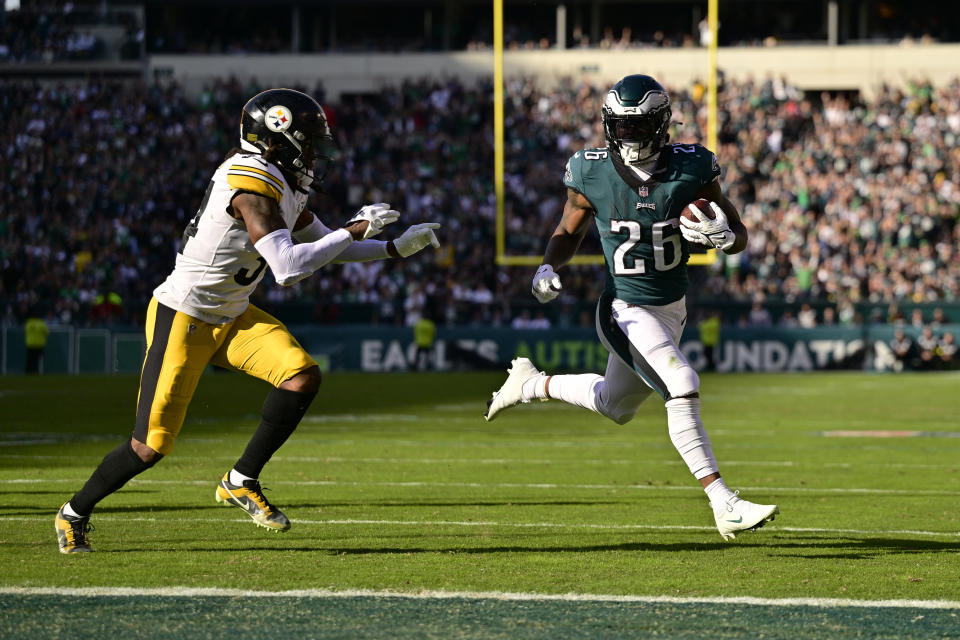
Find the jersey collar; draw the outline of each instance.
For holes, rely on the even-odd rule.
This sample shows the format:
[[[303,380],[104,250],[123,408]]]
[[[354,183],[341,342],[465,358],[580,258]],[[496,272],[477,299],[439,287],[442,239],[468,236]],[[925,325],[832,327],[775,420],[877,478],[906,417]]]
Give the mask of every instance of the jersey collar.
[[[665,173],[667,168],[667,156],[662,149],[659,154],[655,167],[647,180],[642,180],[636,172],[625,164],[619,154],[610,152],[609,156],[618,175],[634,190],[645,184],[659,181]]]

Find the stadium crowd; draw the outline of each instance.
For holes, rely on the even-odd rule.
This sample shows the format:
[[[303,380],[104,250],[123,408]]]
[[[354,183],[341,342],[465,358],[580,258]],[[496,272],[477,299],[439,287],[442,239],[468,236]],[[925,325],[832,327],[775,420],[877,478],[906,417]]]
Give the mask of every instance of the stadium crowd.
[[[141,42],[144,36],[143,28],[135,11],[127,7],[116,10],[107,8],[105,4],[97,6],[76,6],[71,1],[54,8],[44,10],[30,9],[5,10],[0,6],[0,63],[49,63],[65,61],[88,61],[108,58],[131,59],[139,58],[141,54]],[[105,40],[102,36],[104,28],[114,36]]]
[[[84,60],[96,57],[104,44],[89,32],[79,30],[68,23],[66,12],[38,12],[14,11],[4,16],[0,23],[0,62],[50,62],[62,60]]]
[[[752,233],[747,251],[698,275],[697,295],[753,303],[762,309],[774,300],[791,306],[791,315],[810,304],[817,321],[855,322],[857,303],[948,303],[960,301],[960,144],[960,82],[936,88],[920,82],[905,91],[885,88],[867,102],[840,95],[805,96],[780,78],[726,83],[722,86],[719,149],[724,185]],[[224,79],[192,99],[176,84],[91,84],[51,87],[11,83],[0,85],[0,106],[5,114],[0,165],[0,319],[18,323],[38,304],[46,305],[47,320],[80,324],[140,323],[151,291],[171,267],[184,225],[195,211],[211,173],[234,143],[240,106],[260,88]],[[343,155],[310,204],[330,226],[338,226],[363,203],[387,201],[403,212],[403,222],[442,221],[442,251],[407,260],[330,267],[292,287],[260,286],[255,301],[270,308],[292,302],[317,304],[316,319],[335,322],[344,304],[367,304],[378,322],[411,324],[425,312],[440,320],[508,325],[530,304],[528,267],[495,267],[492,123],[492,86],[422,80],[329,105],[329,116]],[[530,80],[515,78],[507,84],[506,211],[508,253],[540,255],[558,220],[565,196],[560,178],[566,158],[579,148],[604,145],[598,110],[606,88],[571,80],[544,92]],[[595,299],[603,285],[602,266],[569,268],[560,307],[550,310],[554,323],[590,323],[577,304]],[[706,117],[703,85],[673,91],[676,142],[701,141]],[[594,233],[581,253],[600,252]]]

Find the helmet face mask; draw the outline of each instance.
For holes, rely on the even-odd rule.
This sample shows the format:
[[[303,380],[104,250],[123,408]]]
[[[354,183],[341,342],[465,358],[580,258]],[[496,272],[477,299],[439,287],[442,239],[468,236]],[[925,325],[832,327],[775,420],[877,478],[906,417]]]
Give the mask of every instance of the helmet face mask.
[[[336,154],[336,147],[322,108],[315,100],[303,93],[288,89],[272,89],[252,97],[243,108],[241,120],[241,148],[246,151],[263,155],[269,153],[270,159],[282,169],[296,177],[298,187],[303,190],[320,183]]]
[[[669,139],[669,128],[671,115],[670,100],[666,90],[652,77],[644,75],[631,75],[618,82],[608,93],[601,110],[604,133],[610,149],[614,151],[628,164],[638,164],[650,160],[662,149]]]

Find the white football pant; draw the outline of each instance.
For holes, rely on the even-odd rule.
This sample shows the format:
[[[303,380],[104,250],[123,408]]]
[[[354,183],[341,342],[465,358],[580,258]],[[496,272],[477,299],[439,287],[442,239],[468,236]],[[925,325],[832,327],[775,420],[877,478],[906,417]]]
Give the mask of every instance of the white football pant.
[[[664,396],[668,419],[668,430],[673,443],[695,477],[699,479],[719,470],[699,414],[699,384],[699,377],[680,351],[679,342],[686,319],[685,299],[661,306],[641,306],[604,296],[598,305],[596,321],[598,336],[610,353],[605,374],[556,375],[549,378],[549,396],[591,410],[620,424],[628,423],[653,390]]]

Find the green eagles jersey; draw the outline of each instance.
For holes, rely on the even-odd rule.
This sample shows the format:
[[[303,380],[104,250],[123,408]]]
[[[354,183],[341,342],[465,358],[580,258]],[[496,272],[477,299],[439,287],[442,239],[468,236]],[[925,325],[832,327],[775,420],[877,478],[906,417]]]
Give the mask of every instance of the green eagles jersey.
[[[688,247],[680,232],[679,215],[701,189],[721,174],[715,155],[699,144],[668,144],[663,147],[654,174],[645,182],[608,149],[589,149],[577,152],[568,160],[563,184],[582,194],[594,209],[607,269],[606,292],[629,303],[647,305],[665,305],[685,296],[688,283],[687,271]]]

